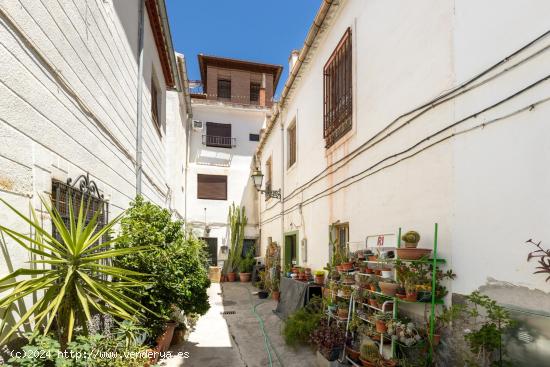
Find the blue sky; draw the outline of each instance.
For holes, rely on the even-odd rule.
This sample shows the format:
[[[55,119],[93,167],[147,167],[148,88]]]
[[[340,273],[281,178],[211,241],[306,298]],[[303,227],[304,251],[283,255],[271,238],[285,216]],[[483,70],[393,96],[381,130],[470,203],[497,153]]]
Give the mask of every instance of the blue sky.
[[[186,56],[189,79],[194,80],[200,79],[197,58],[198,53],[284,65],[283,75],[279,83],[277,94],[281,92],[288,70],[288,57],[291,50],[301,48],[306,35],[320,5],[321,0],[166,0],[171,30],[175,49]]]

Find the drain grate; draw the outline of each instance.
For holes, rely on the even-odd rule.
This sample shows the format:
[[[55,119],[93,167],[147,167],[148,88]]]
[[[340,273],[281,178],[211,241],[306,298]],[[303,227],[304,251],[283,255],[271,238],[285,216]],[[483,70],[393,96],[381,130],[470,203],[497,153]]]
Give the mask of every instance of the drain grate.
[[[236,311],[224,311],[219,313],[222,315],[232,315],[236,314]]]

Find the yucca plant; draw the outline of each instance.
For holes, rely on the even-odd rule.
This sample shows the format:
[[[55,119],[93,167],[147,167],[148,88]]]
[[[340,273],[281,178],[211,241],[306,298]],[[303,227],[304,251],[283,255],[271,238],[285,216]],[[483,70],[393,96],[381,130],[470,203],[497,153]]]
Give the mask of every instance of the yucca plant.
[[[113,239],[99,243],[98,241],[108,234],[125,213],[121,214],[102,228],[98,228],[98,218],[101,212],[97,211],[86,225],[87,206],[82,200],[76,217],[72,203],[69,199],[69,222],[67,226],[59,212],[50,205],[49,201],[41,197],[43,205],[51,218],[52,225],[60,236],[59,240],[42,228],[34,208],[30,205],[31,219],[28,218],[4,200],[0,200],[32,228],[35,233],[34,237],[26,235],[0,225],[0,230],[33,255],[37,260],[30,260],[31,268],[21,268],[0,279],[0,292],[12,290],[9,294],[0,299],[0,309],[5,309],[0,326],[0,336],[6,329],[6,316],[15,303],[32,294],[40,296],[34,304],[11,327],[0,341],[0,346],[25,323],[32,322],[36,333],[41,332],[46,335],[54,324],[56,328],[63,348],[72,340],[75,327],[80,326],[86,334],[86,321],[91,319],[91,314],[95,311],[122,319],[137,321],[143,309],[142,305],[123,293],[123,290],[146,285],[137,279],[144,274],[107,265],[101,261],[133,252],[146,250],[150,246],[135,247],[127,249],[114,249],[110,246],[117,240]],[[42,269],[37,268],[36,264],[42,264]]]

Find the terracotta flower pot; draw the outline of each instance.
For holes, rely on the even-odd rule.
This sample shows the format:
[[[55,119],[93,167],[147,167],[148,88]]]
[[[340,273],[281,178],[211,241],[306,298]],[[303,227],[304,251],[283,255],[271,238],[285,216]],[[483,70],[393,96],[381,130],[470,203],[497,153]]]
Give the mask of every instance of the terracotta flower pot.
[[[336,265],[336,270],[339,272],[343,271],[343,267],[340,265]]]
[[[236,273],[234,272],[228,272],[227,275],[227,280],[230,282],[235,282],[236,280]]]
[[[417,293],[415,292],[411,293],[406,293],[406,295],[405,300],[411,302],[416,302],[417,300]]]
[[[367,367],[376,367],[376,365],[374,363],[367,360],[363,359],[360,357],[359,359],[362,365],[362,366]]]
[[[177,328],[174,330],[173,337],[171,342],[171,346],[177,345],[183,343],[185,340],[185,334],[186,330],[182,328]]]
[[[337,310],[338,316],[339,318],[344,319],[348,317],[348,309],[346,309],[338,308],[338,312]]]
[[[406,294],[396,293],[396,294],[395,296],[400,299],[404,299],[406,298]]]
[[[351,348],[352,347],[346,346],[346,352],[349,357],[354,360],[358,360],[359,356],[360,356],[360,352]]]
[[[398,258],[400,258],[406,260],[417,260],[425,256],[428,256],[432,251],[431,249],[415,248],[398,248],[396,250]]]
[[[171,343],[176,325],[176,323],[174,322],[167,322],[165,328],[164,332],[159,336],[156,338],[157,345],[155,349],[158,352],[165,352],[169,347]]]
[[[381,270],[379,269],[375,269],[374,271],[375,275],[381,275]]]
[[[243,282],[250,282],[251,278],[251,273],[239,273],[240,281]]]
[[[319,285],[323,285],[324,283],[325,276],[323,275],[315,275],[315,283]]]
[[[440,345],[439,344],[441,339],[441,335],[439,334],[433,334],[433,338],[432,341],[434,346]]]
[[[351,262],[345,262],[347,263],[342,263],[341,266],[342,267],[342,271],[347,271],[352,270],[353,266],[353,263]]]
[[[366,268],[365,271],[367,274],[373,274],[374,272],[375,271],[371,268]]]
[[[368,260],[371,261],[376,261],[378,260],[378,256],[374,255],[370,255],[369,257],[368,255]]]
[[[369,299],[368,301],[369,305],[374,306],[372,307],[377,307],[378,309],[378,304],[376,300],[374,299]]]
[[[392,297],[395,295],[398,288],[398,284],[394,283],[384,282],[380,281],[379,284],[381,291],[384,294]]]
[[[376,331],[380,333],[385,333],[387,331],[387,327],[384,321],[378,320],[376,322]]]
[[[272,291],[272,299],[278,301],[280,300],[280,291]]]
[[[372,291],[376,291],[376,286],[373,284],[369,284],[369,289]]]

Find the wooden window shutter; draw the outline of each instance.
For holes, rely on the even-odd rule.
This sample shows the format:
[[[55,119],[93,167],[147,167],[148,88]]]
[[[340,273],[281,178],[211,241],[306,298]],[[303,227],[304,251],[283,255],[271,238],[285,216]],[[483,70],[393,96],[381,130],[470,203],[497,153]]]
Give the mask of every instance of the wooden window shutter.
[[[227,176],[223,175],[216,175],[198,174],[197,179],[197,196],[199,199],[222,200],[227,200]]]

